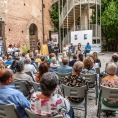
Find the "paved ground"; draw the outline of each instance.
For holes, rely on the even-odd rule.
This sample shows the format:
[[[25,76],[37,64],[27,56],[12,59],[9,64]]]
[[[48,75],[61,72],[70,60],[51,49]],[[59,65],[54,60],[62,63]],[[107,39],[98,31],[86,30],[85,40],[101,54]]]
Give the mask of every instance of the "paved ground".
[[[91,94],[92,97],[88,96],[87,101],[87,118],[97,118],[96,113],[97,115],[97,105],[95,105],[95,95],[96,94],[92,93]],[[113,53],[114,52],[104,52],[104,55],[99,55],[99,59],[101,60],[101,66],[102,64],[101,71],[101,72],[104,71],[106,63],[107,62],[110,60]],[[84,118],[84,112],[75,110],[75,115],[79,117],[77,118]],[[109,118],[118,118],[118,115],[115,117],[110,116]],[[101,118],[108,118],[105,116],[103,116],[103,112]]]

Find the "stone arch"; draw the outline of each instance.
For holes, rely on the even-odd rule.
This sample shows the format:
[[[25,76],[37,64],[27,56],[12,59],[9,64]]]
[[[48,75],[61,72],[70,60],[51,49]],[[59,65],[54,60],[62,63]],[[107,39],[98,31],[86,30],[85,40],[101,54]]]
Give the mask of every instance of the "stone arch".
[[[31,23],[29,27],[29,39],[30,45],[30,49],[33,51],[37,49],[38,35],[38,28],[36,24],[32,23]]]

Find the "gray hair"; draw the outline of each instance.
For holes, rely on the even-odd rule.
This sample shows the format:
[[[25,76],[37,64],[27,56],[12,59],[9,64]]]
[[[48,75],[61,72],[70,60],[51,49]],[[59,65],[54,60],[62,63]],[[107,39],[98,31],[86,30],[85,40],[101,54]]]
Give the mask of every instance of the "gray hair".
[[[15,65],[17,72],[21,72],[24,68],[24,64],[23,61],[17,61],[16,60]]]
[[[39,54],[37,54],[37,58],[40,58],[42,56]]]
[[[56,89],[57,85],[58,81],[57,83],[58,77],[56,74],[49,72],[46,73],[45,72],[41,78],[40,83],[40,85],[42,93],[46,96],[50,96],[54,91]]]
[[[56,58],[54,57],[50,58],[52,59],[52,63],[56,63]]]
[[[31,59],[27,57],[25,61],[26,61],[26,64],[30,64],[31,63]]]
[[[107,73],[111,75],[115,75],[117,70],[117,66],[112,62],[111,62],[107,65],[106,69]]]
[[[84,66],[83,62],[79,61],[78,61],[74,63],[73,70],[76,72],[81,72],[83,67],[84,67]]]
[[[15,52],[15,56],[18,55],[18,52]]]

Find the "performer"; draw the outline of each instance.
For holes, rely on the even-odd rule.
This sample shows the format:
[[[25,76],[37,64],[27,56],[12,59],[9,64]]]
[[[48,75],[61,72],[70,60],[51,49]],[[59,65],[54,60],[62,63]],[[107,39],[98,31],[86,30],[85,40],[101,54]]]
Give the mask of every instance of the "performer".
[[[40,39],[39,41],[38,39],[37,46],[38,51],[40,54],[41,46]]]
[[[85,50],[83,54],[85,54],[85,58],[86,57],[86,53],[89,53],[91,50],[91,46],[89,44],[89,42],[88,42],[85,48]]]
[[[74,47],[72,42],[71,44],[68,51],[69,61],[70,59],[70,57],[76,53],[75,49],[75,45]]]
[[[68,51],[68,47],[64,44],[63,51],[63,57],[67,56]]]

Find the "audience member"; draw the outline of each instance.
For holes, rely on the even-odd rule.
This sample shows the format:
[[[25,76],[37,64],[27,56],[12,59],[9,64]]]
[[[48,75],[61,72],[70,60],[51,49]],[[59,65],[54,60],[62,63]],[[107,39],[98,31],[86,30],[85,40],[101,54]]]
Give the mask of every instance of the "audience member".
[[[50,64],[52,62],[51,58],[55,56],[54,53],[50,53],[49,56],[48,62],[49,60]]]
[[[3,55],[2,60],[4,63],[7,61],[7,57],[5,56],[4,57]]]
[[[39,82],[43,74],[49,71],[48,65],[45,63],[41,63],[38,69],[38,74],[36,76],[36,80],[35,78],[36,82]]]
[[[34,54],[34,58],[36,58],[38,53],[38,50],[35,50]]]
[[[57,68],[57,72],[59,73],[63,73],[61,74],[66,73],[71,73],[72,71],[72,67],[68,66],[68,59],[66,57],[62,59],[62,61],[63,65]]]
[[[78,56],[78,60],[82,62],[83,62],[83,58],[84,60],[83,55],[84,54],[79,54]]]
[[[81,54],[81,43],[78,43],[77,51],[77,55]]]
[[[24,63],[21,61],[16,61],[15,65],[16,69],[17,72],[15,73],[14,78],[15,78],[14,81],[24,81],[29,82],[29,83],[33,81],[32,77],[28,75],[24,72]]]
[[[19,56],[18,52],[15,52],[13,58],[13,60],[16,60],[17,56],[18,58]]]
[[[0,63],[0,70],[6,69],[5,68],[5,66],[3,62],[1,60]]]
[[[83,54],[85,54],[85,56],[86,58],[86,54],[90,52],[91,51],[91,47],[88,42],[85,48],[85,50]]]
[[[98,64],[98,67],[101,67],[101,62],[98,58],[98,56],[97,52],[93,52],[92,57],[94,61],[94,65],[96,68]]]
[[[54,57],[52,57],[52,64],[51,62],[50,67],[53,67],[51,68],[55,67],[55,68],[61,65],[57,64],[56,58]]]
[[[80,87],[84,85],[85,85],[85,81],[80,75],[81,72],[83,67],[84,67],[83,62],[78,61],[76,62],[75,62],[73,67],[73,71],[71,75],[72,76],[65,76],[63,79],[64,84],[71,87]],[[75,102],[80,102],[85,98],[68,98],[71,100]]]
[[[41,58],[40,60],[41,55],[39,54],[37,54],[35,61],[36,62],[42,63],[41,62]]]
[[[115,75],[117,70],[117,66],[112,62],[111,62],[107,65],[106,70],[108,74],[108,76],[106,76],[106,77],[102,79],[102,85],[105,86],[112,88],[118,88],[118,77]],[[103,104],[104,104],[109,107],[118,107],[118,100],[115,100],[103,98],[102,99]]]
[[[11,44],[10,44],[7,49],[7,53],[8,55],[12,55],[14,51]]]
[[[57,87],[57,82],[58,76],[55,74],[49,72],[45,73],[44,73],[40,81],[41,92],[37,93],[38,92],[32,94],[31,99],[31,108],[30,108],[32,112],[38,115],[43,116],[41,115],[50,117],[53,116],[61,115],[65,118],[65,117],[70,118],[74,118],[74,114],[73,110],[70,106],[70,105],[69,101],[64,98],[60,95],[59,94],[55,94],[53,95],[54,92]]]
[[[75,55],[73,55],[73,60],[69,62],[69,66],[73,67],[74,64],[77,60],[77,56]]]
[[[30,58],[29,57],[30,50],[28,50],[25,56],[26,58]]]
[[[25,57],[26,53],[24,51],[22,54],[21,61],[25,62]]]
[[[9,56],[7,61],[4,63],[7,65],[11,65],[12,63],[12,56]]]
[[[30,51],[29,56],[31,60],[31,64],[33,64],[35,60],[34,59],[34,55],[32,51],[31,53]]]
[[[46,59],[46,57],[45,56],[41,56],[40,59],[41,59],[41,63],[43,63]]]
[[[95,69],[93,68],[94,64],[94,60],[90,57],[86,57],[83,62],[84,64],[84,68],[82,69],[82,73],[87,74],[92,74],[96,73]]]
[[[33,77],[34,79],[35,77],[35,73],[37,73],[37,71],[33,65],[31,65],[31,59],[30,58],[26,58],[26,63],[24,67],[24,72],[31,72]]]
[[[0,71],[0,104],[9,104],[13,103],[16,107],[21,117],[22,118],[27,118],[26,114],[24,109],[27,108],[29,109],[30,108],[30,104],[29,102],[25,97],[20,91],[15,89],[15,87],[11,85],[14,79],[13,75],[14,76],[12,71],[9,69],[4,69]]]
[[[16,69],[15,64],[16,64],[16,60],[15,59],[12,63],[12,66],[11,64],[10,68],[13,72],[15,74],[16,73]]]

